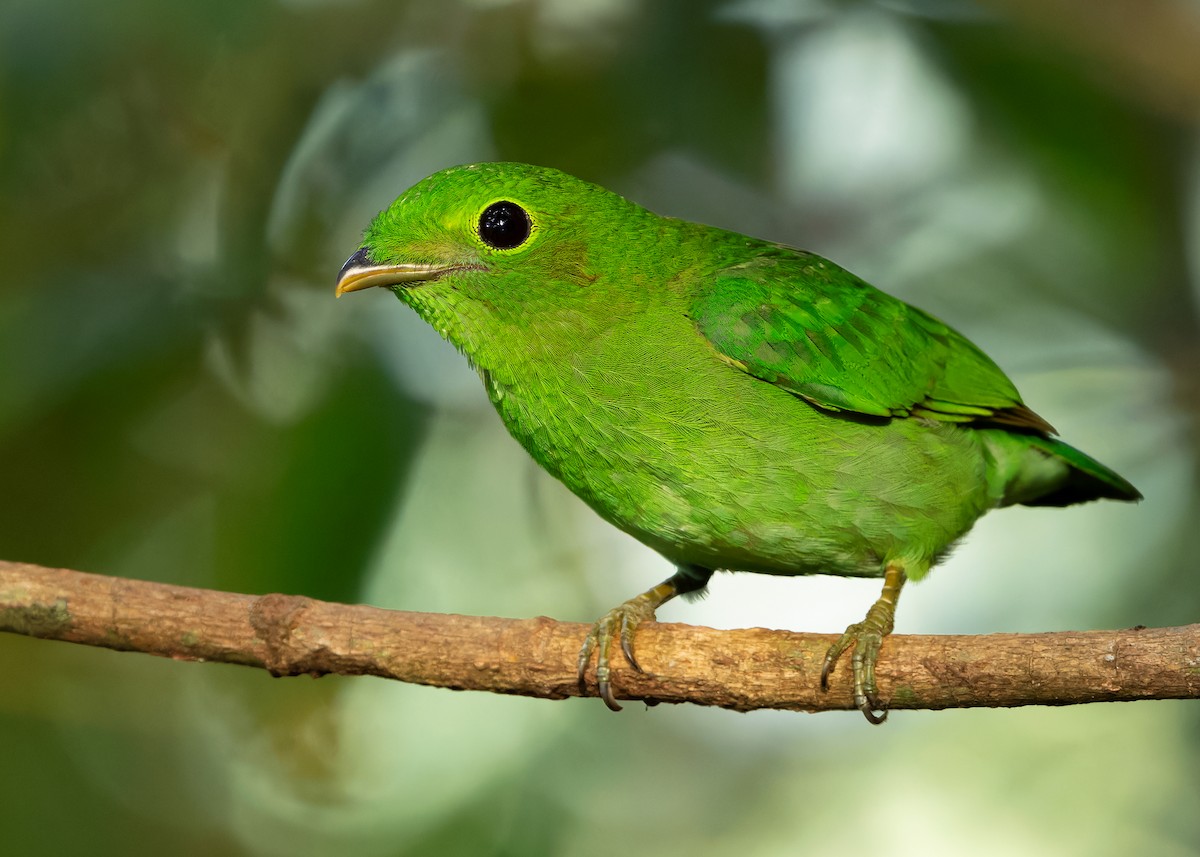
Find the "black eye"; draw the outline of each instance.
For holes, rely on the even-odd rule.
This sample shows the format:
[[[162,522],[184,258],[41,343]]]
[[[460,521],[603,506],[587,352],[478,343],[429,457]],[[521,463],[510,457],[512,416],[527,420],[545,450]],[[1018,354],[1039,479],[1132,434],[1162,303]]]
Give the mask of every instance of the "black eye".
[[[531,232],[531,222],[528,214],[521,206],[509,201],[498,201],[488,206],[481,214],[478,227],[480,238],[492,248],[504,250],[518,247],[527,240]]]

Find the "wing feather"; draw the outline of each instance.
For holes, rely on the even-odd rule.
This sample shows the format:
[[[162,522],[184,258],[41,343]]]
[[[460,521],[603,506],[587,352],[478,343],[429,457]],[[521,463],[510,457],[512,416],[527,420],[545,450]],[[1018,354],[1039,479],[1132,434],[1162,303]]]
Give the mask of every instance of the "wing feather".
[[[1014,386],[994,362],[968,340],[932,316],[878,290],[821,257],[780,247],[770,247],[752,261],[725,269],[709,281],[693,303],[692,316],[700,332],[726,362],[758,378],[777,385],[821,408],[880,417],[920,416],[946,422],[983,423],[1052,434],[1053,427],[1024,404]]]

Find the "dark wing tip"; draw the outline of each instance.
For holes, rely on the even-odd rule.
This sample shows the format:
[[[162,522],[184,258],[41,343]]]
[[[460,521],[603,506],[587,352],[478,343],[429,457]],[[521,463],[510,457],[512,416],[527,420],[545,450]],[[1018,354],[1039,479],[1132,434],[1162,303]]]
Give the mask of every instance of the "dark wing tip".
[[[1049,435],[1058,434],[1053,425],[1022,403],[998,409],[979,421],[1008,428],[1030,430]]]

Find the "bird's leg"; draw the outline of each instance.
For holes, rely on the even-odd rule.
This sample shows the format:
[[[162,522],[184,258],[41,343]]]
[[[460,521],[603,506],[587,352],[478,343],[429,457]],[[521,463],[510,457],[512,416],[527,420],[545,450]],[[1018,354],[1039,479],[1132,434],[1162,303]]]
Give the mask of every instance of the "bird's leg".
[[[852,659],[854,697],[855,705],[872,724],[879,724],[885,721],[888,713],[878,697],[875,676],[875,668],[883,638],[893,631],[895,609],[900,591],[906,579],[902,565],[890,564],[886,567],[882,594],[870,609],[863,621],[849,626],[838,641],[829,648],[824,660],[820,681],[822,690],[828,690],[828,678],[840,656],[853,644],[854,648]]]
[[[627,601],[610,611],[593,626],[580,650],[578,661],[578,678],[581,691],[586,689],[585,674],[593,652],[597,652],[596,677],[599,695],[612,711],[622,710],[612,694],[610,661],[613,638],[619,638],[621,649],[630,666],[639,672],[644,672],[635,657],[633,649],[634,634],[639,624],[648,620],[654,620],[657,608],[677,596],[695,592],[704,589],[714,570],[693,566],[680,566],[674,575],[651,589]]]

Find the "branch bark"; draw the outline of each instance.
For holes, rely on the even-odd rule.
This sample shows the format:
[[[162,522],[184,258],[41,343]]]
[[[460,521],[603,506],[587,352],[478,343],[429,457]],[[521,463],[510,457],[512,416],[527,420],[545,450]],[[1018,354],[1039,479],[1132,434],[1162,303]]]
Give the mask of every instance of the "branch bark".
[[[333,604],[299,596],[235,594],[0,561],[0,631],[193,661],[218,661],[268,669],[275,676],[306,674],[373,675],[426,685],[559,699],[579,695],[574,662],[589,626],[539,618],[523,620],[393,611],[368,606]],[[891,636],[885,641],[877,672],[881,695],[895,709],[1061,705],[1089,702],[1200,697],[1200,624],[1174,628],[972,636]],[[818,688],[821,662],[834,636],[755,629],[724,631],[686,625],[649,623],[638,630],[637,648],[644,675],[626,667],[614,670],[618,697],[654,702],[689,702],[744,711],[765,708],[815,711],[853,708],[846,668],[838,667],[827,694]],[[596,694],[590,672],[588,694]]]

